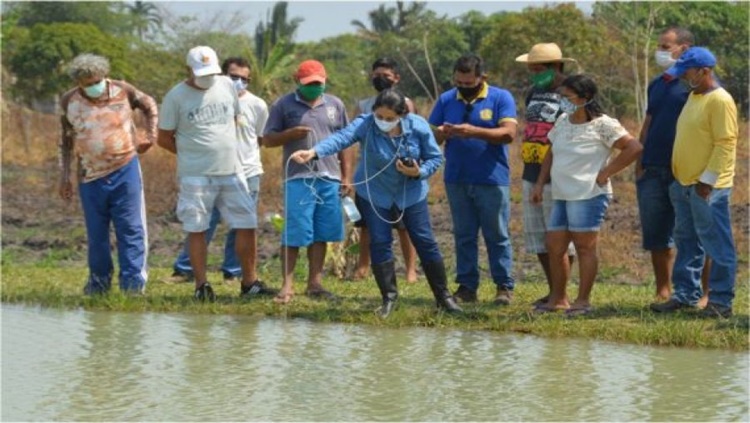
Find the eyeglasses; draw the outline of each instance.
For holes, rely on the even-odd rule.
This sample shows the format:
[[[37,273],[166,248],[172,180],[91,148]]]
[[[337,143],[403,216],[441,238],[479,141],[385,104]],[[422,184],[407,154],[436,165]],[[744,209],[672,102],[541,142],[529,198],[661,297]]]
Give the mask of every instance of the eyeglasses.
[[[249,78],[244,77],[239,75],[235,75],[229,74],[231,75],[228,75],[230,79],[235,80],[240,80],[246,83],[249,82]]]
[[[465,110],[463,116],[463,123],[468,122],[469,119],[474,108],[473,104],[469,103],[468,102],[465,106]]]

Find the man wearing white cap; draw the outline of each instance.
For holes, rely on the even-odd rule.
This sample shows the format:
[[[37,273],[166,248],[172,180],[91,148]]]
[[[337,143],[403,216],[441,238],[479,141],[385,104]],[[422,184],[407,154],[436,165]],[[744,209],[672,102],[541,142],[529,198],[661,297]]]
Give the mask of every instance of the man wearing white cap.
[[[177,173],[179,184],[177,215],[188,235],[188,250],[195,280],[195,299],[214,301],[215,295],[206,275],[207,247],[205,233],[209,226],[212,210],[216,207],[230,227],[236,230],[236,249],[243,275],[243,286],[253,283],[244,279],[249,277],[249,247],[253,229],[257,227],[257,217],[254,211],[254,201],[241,174],[235,120],[241,111],[236,91],[231,80],[223,75],[215,51],[209,47],[199,46],[190,50],[187,55],[188,78],[174,86],[163,99],[159,122],[158,145],[177,155]]]
[[[526,253],[536,254],[543,269],[547,282],[551,290],[550,266],[549,255],[546,248],[545,239],[547,229],[546,225],[552,209],[553,203],[550,180],[545,183],[542,204],[531,203],[531,193],[541,171],[542,164],[551,145],[547,135],[562,112],[560,108],[561,94],[556,91],[565,78],[563,71],[565,63],[575,63],[574,59],[564,57],[558,45],[554,43],[541,43],[533,46],[529,52],[516,58],[516,62],[527,64],[532,86],[525,100],[526,107],[522,146],[522,158],[524,165],[522,176],[523,190],[522,188],[524,242]],[[568,246],[568,256],[571,261],[576,253],[572,243]],[[535,305],[546,303],[548,295],[535,301]]]

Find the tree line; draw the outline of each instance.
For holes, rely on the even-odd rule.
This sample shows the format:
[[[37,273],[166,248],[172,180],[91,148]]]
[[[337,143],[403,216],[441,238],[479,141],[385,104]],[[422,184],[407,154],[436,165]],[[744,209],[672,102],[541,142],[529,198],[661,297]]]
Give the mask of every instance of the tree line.
[[[538,42],[557,42],[566,56],[578,59],[578,63],[565,71],[590,73],[597,79],[605,109],[614,116],[641,120],[645,111],[647,83],[660,72],[652,58],[659,32],[670,26],[685,26],[695,34],[696,44],[710,48],[718,58],[717,74],[725,88],[733,95],[744,118],[748,116],[750,2],[595,2],[590,17],[570,2],[530,7],[518,12],[501,12],[489,15],[474,11],[457,16],[440,15],[428,8],[428,3],[404,2],[386,3],[369,12],[367,22],[353,20],[351,33],[307,43],[295,43],[295,33],[303,18],[289,16],[286,2],[276,2],[251,34],[240,30],[246,18],[240,13],[232,15],[221,14],[203,18],[175,16],[155,3],[138,1],[132,2],[3,2],[2,23],[3,92],[18,102],[29,103],[34,99],[53,98],[73,84],[64,71],[65,65],[79,53],[90,52],[111,58],[112,77],[126,79],[160,100],[169,88],[185,76],[184,57],[189,48],[199,44],[212,46],[222,58],[238,54],[252,61],[251,91],[269,101],[294,88],[292,74],[298,61],[313,57],[326,65],[329,75],[329,90],[349,104],[372,93],[368,76],[370,64],[378,57],[389,56],[400,62],[402,78],[400,86],[409,97],[431,101],[450,86],[454,59],[467,52],[479,53],[486,61],[489,82],[511,90],[520,106],[528,83],[526,68],[513,60]]]

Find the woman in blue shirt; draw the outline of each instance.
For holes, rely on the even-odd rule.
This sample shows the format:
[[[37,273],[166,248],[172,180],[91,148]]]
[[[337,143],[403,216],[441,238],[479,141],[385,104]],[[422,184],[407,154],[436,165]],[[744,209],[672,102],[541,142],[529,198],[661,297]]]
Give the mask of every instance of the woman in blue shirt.
[[[419,257],[426,277],[440,309],[450,312],[462,312],[447,288],[447,280],[443,260],[432,232],[427,201],[429,187],[427,179],[437,171],[443,160],[442,153],[427,122],[420,116],[409,113],[405,96],[392,89],[387,89],[379,93],[375,101],[372,114],[361,115],[345,128],[320,142],[313,149],[297,151],[290,158],[302,164],[314,159],[333,155],[357,142],[361,144],[360,162],[355,175],[356,194],[365,205],[361,211],[371,233],[370,247],[372,269],[383,299],[380,316],[386,318],[394,308],[398,295],[394,261],[392,249],[392,224],[402,218]]]

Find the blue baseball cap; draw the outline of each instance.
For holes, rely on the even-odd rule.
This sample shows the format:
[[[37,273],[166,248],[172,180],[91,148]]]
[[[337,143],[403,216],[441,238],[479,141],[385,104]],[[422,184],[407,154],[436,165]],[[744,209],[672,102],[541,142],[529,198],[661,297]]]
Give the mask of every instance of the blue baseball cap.
[[[665,72],[667,74],[673,77],[678,78],[682,76],[688,69],[693,68],[714,67],[716,64],[716,58],[707,48],[701,47],[691,47],[683,53],[673,66]]]

